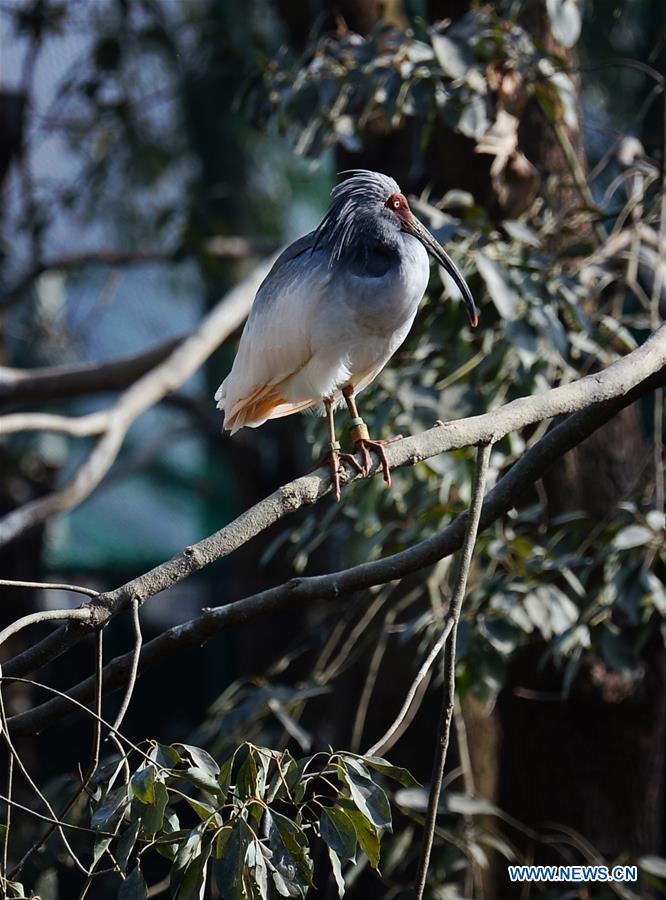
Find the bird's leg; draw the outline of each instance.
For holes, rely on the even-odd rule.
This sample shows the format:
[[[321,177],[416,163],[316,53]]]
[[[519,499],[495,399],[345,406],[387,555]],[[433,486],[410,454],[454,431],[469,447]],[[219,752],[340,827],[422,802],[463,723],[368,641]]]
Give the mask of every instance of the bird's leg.
[[[332,481],[337,501],[339,502],[341,498],[340,487],[340,461],[348,462],[359,474],[363,474],[363,470],[352,454],[342,453],[340,444],[336,438],[333,404],[333,400],[325,398],[324,403],[326,411],[329,436],[329,449],[320,465],[327,464],[330,466]]]
[[[402,438],[400,436],[384,441],[375,441],[370,439],[366,424],[359,414],[354,395],[353,385],[347,385],[341,389],[348,408],[352,423],[351,435],[356,447],[360,450],[363,460],[363,474],[367,476],[370,470],[370,452],[374,452],[378,458],[382,469],[383,478],[388,488],[392,484],[389,465],[383,445]]]

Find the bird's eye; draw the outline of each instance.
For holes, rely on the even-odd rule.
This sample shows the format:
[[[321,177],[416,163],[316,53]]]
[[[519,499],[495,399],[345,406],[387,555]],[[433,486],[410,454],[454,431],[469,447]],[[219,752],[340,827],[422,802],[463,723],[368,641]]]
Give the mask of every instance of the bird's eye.
[[[396,210],[400,209],[401,204],[399,199],[395,199],[393,202],[393,206]]]

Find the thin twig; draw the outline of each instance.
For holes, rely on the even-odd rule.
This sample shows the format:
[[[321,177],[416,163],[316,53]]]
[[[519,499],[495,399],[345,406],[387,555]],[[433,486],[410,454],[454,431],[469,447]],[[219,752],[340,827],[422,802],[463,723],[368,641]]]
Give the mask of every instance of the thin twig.
[[[39,820],[53,824],[60,829],[65,828],[74,831],[103,836],[106,834],[95,829],[74,825],[46,815],[41,813],[0,793],[0,801],[9,805],[13,808],[24,812]],[[84,868],[82,871],[87,872]]]
[[[85,789],[90,780],[94,775],[99,764],[101,747],[102,708],[103,690],[103,663],[104,649],[103,630],[99,630],[96,635],[96,675],[95,708],[96,713],[95,720],[95,728],[93,742],[93,747],[88,774],[82,786]]]
[[[48,800],[32,778],[26,768],[11,739],[8,727],[2,690],[0,682],[0,720],[2,724],[2,736],[9,752],[14,759],[25,780],[42,802],[50,815],[57,823],[58,832],[64,845],[72,860],[80,871],[87,875],[87,870],[71,847],[63,829],[62,824],[56,815],[55,811]]]
[[[356,711],[350,744],[352,752],[359,752],[368,711],[382,661],[388,645],[389,634],[395,622],[397,614],[395,608],[391,607],[384,618],[384,622],[372,655]]]
[[[12,587],[51,590],[58,590],[79,593],[92,597],[99,597],[99,592],[91,588],[71,584],[55,583],[39,582],[16,580],[0,579],[0,587]]]
[[[66,707],[73,705],[79,710],[99,720],[103,726],[112,729],[112,724],[71,695],[44,683],[38,682],[33,679],[4,675],[0,675],[0,686],[5,682],[12,682],[24,684],[43,690],[54,695],[64,703]],[[155,763],[143,750],[120,732],[113,732],[119,740],[125,743],[129,749],[135,752],[148,762]],[[7,721],[10,726],[18,717],[14,716]],[[108,671],[108,665],[102,672]],[[93,675],[93,684],[95,684],[95,679]],[[102,693],[106,693],[105,686]]]
[[[101,712],[103,691],[102,686],[103,674],[103,631],[99,631],[96,635],[96,680],[95,703],[96,715],[91,758],[87,774],[76,791],[61,811],[57,821],[64,823],[65,817],[73,807],[81,795],[87,788],[96,770],[99,763],[101,743]],[[11,877],[16,878],[32,855],[42,847],[56,828],[56,823],[52,823],[41,836],[26,852],[11,872]]]
[[[12,806],[11,802],[13,786],[13,770],[14,762],[13,755],[9,753],[7,764],[7,790],[9,801],[7,804],[7,809],[5,823],[5,833],[3,839],[3,860],[2,873],[3,881],[7,879],[8,859],[8,852],[11,823],[11,810]]]
[[[424,833],[414,893],[415,900],[421,900],[425,887],[435,829],[442,783],[449,742],[451,720],[454,708],[457,629],[463,602],[483,505],[485,486],[492,445],[488,443],[479,448],[471,501],[463,546],[449,612],[452,619],[452,626],[445,645],[445,690],[438,728],[438,741],[434,764]]]
[[[433,664],[439,656],[455,622],[450,612],[445,619],[443,630],[418,672],[412,683],[401,708],[395,719],[383,736],[370,747],[366,754],[370,756],[381,755],[393,746],[397,739],[396,735],[404,733],[403,727],[408,715],[412,712],[412,706],[421,684],[429,674]]]
[[[127,686],[121,706],[112,727],[112,733],[118,731],[129,707],[137,677],[141,649],[143,641],[139,616],[139,603],[137,599],[133,597],[132,604],[132,619],[134,635],[134,645]]]
[[[573,146],[566,128],[562,122],[556,121],[552,126],[557,140],[572,174],[573,179],[582,201],[586,208],[593,211],[598,209],[578,155]],[[597,243],[602,245],[606,238],[606,233],[603,226],[596,220],[592,224]]]
[[[24,616],[4,628],[0,633],[0,646],[10,637],[22,629],[34,624],[38,624],[46,621],[61,620],[65,620],[83,622],[90,622],[93,615],[91,608],[87,605],[76,609],[44,610]]]

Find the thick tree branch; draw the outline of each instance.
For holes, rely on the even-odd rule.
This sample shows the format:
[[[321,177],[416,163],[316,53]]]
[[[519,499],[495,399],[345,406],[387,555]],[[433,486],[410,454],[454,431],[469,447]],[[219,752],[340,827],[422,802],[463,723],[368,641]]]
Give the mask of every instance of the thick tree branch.
[[[198,646],[224,630],[276,609],[304,601],[333,600],[348,593],[395,580],[431,565],[459,549],[462,543],[466,525],[465,513],[440,533],[392,556],[327,575],[293,579],[285,584],[221,607],[205,610],[200,617],[169,629],[143,646],[139,660],[139,673],[188,646]],[[545,473],[551,464],[612,418],[623,408],[666,382],[666,363],[657,355],[660,365],[656,372],[619,396],[596,403],[570,416],[554,428],[524,455],[487,495],[481,514],[479,530],[483,531],[511,508],[528,488]],[[68,699],[57,697],[36,708],[14,716],[9,723],[16,735],[38,733],[70,711]],[[55,657],[82,638],[74,624],[71,629],[50,637],[40,651],[31,656],[26,653],[7,663],[4,668],[6,676],[16,675],[30,665]],[[134,597],[132,585],[145,592],[149,584],[156,586],[155,575],[166,567],[171,576],[177,575],[173,559],[147,574],[154,577],[142,583],[143,576],[104,596],[109,616],[101,618],[100,626],[113,615],[113,600],[122,605],[125,593]],[[116,690],[126,684],[134,656],[129,653],[112,661],[104,670],[104,691]],[[91,677],[70,690],[67,695],[79,702],[87,702],[94,695],[95,678]],[[187,562],[190,556],[186,553],[176,558]]]
[[[14,433],[39,431],[65,434],[74,437],[86,437],[104,433],[108,428],[111,422],[111,416],[110,411],[103,410],[80,416],[69,416],[39,412],[13,413],[0,417],[0,436],[4,436]]]
[[[43,401],[74,396],[81,396],[108,391],[123,390],[167,358],[183,340],[185,335],[169,340],[137,355],[101,363],[89,363],[67,366],[47,367],[29,370],[0,367],[0,402],[14,403],[21,401]]]
[[[642,346],[601,372],[538,395],[515,400],[487,414],[451,422],[385,447],[391,467],[413,464],[441,453],[471,445],[496,441],[511,432],[543,420],[598,404],[609,399],[629,396],[640,386],[639,395],[662,383],[666,362],[666,326],[662,326]],[[219,531],[185,550],[171,559],[114,590],[100,596],[94,603],[97,627],[101,627],[135,598],[141,603],[218,559],[226,556],[295,509],[316,501],[330,490],[329,475],[319,472],[298,479],[280,488]],[[22,675],[35,671],[65,652],[84,637],[88,630],[72,625],[57,631],[6,665],[7,674]],[[359,477],[347,471],[342,473],[343,482]]]
[[[0,310],[14,305],[38,277],[49,271],[69,272],[89,266],[123,267],[156,264],[173,264],[185,258],[181,250],[169,251],[151,250],[135,251],[99,250],[78,253],[39,262],[0,297]],[[205,249],[209,254],[231,260],[245,259],[249,256],[269,254],[275,250],[275,243],[269,239],[234,236],[217,236],[209,240]]]
[[[105,432],[69,483],[60,490],[32,501],[0,518],[0,546],[7,543],[30,528],[45,521],[51,516],[74,508],[90,495],[103,479],[115,460],[129,429],[138,416],[187,381],[219,345],[243,322],[249,311],[256,291],[272,264],[272,259],[255,268],[247,278],[225,296],[193,333],[163,361],[124,392],[108,412],[109,420]]]

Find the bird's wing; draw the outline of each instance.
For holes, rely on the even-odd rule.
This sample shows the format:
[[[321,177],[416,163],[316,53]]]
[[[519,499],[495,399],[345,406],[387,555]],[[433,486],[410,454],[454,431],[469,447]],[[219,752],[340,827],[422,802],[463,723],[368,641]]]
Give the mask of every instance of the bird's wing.
[[[315,306],[328,282],[327,254],[314,248],[314,232],[292,243],[279,257],[259,289],[243,332],[231,372],[219,388],[215,398],[225,414],[225,428],[234,431],[245,425],[257,425],[276,415],[285,415],[308,407],[319,401],[318,397],[287,398],[284,393],[285,385],[291,377],[305,367],[311,358],[311,323]]]

